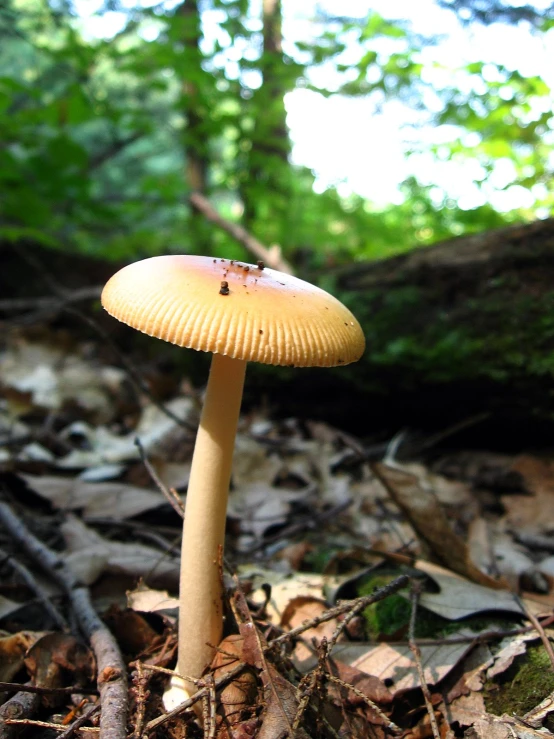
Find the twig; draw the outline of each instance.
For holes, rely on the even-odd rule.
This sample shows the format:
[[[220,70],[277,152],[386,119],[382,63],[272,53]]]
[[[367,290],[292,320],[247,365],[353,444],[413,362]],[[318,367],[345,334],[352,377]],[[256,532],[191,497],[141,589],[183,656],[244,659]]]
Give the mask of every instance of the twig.
[[[441,738],[432,703],[431,696],[425,677],[422,663],[420,650],[415,640],[415,628],[417,608],[419,598],[421,583],[417,581],[412,581],[411,602],[411,611],[409,627],[409,647],[413,654],[427,711],[429,717],[434,739],[441,739]]]
[[[74,735],[77,730],[81,729],[86,722],[101,708],[101,704],[98,703],[93,705],[79,717],[68,726],[66,730],[59,735],[57,739],[69,739]]]
[[[50,549],[32,534],[6,503],[0,501],[0,520],[10,535],[63,590],[67,594],[80,627],[90,642],[96,657],[98,674],[97,682],[102,708],[100,723],[100,739],[125,739],[128,708],[128,697],[126,668],[116,640],[98,616],[91,603],[89,590],[81,584],[59,554]]]
[[[525,609],[526,615],[529,620],[530,620],[533,627],[538,633],[540,637],[544,647],[550,660],[552,669],[554,670],[554,650],[552,644],[549,639],[545,632],[542,624],[538,620],[535,615],[531,613],[528,609]]]
[[[329,643],[329,652],[336,642],[337,638],[355,615],[368,606],[385,598],[408,585],[410,578],[406,575],[401,575],[389,584],[377,590],[373,594],[345,602],[342,602],[318,616],[304,622],[299,626],[269,641],[266,649],[270,649],[282,642],[291,639],[309,629],[345,613],[348,615],[338,626]]]
[[[326,673],[326,679],[353,693],[364,702],[365,702],[372,711],[374,711],[385,724],[385,726],[395,733],[401,733],[402,730],[385,714],[375,702],[371,700],[368,696],[353,685],[333,675]]]
[[[0,549],[0,564],[4,563],[8,563],[11,567],[21,578],[24,582],[35,594],[40,602],[55,624],[63,631],[67,631],[68,627],[67,623],[63,616],[53,604],[46,592],[38,583],[29,570],[12,555]]]
[[[145,451],[140,440],[137,436],[134,442],[138,449],[140,457],[148,473],[162,494],[170,504],[177,514],[183,519],[185,507],[180,497],[174,488],[168,488],[159,477],[156,471],[146,456]]]
[[[65,732],[66,728],[63,725],[44,721],[28,719],[7,719],[5,723],[8,726],[22,727],[29,726],[34,726],[42,728],[51,729],[60,732]],[[78,728],[80,732],[85,732],[98,735],[101,730],[97,727],[86,727],[82,726]],[[9,734],[10,738],[13,735]],[[59,737],[55,738],[59,739]]]
[[[16,734],[16,728],[12,729],[9,722],[13,720],[25,720],[32,715],[39,709],[41,702],[40,696],[36,693],[23,692],[19,692],[13,696],[0,707],[0,739],[9,739]]]
[[[195,694],[172,710],[150,721],[144,728],[144,734],[148,735],[160,726],[172,719],[178,716],[204,697],[209,694],[210,688],[208,685],[203,685]],[[236,677],[247,667],[246,663],[241,662],[234,668],[224,675],[214,681],[214,685],[216,690],[225,685]],[[144,665],[144,669],[150,669],[161,672],[165,672],[174,675],[176,672],[150,665]],[[203,681],[198,679],[197,684],[201,685]]]
[[[138,659],[134,664],[136,671],[132,677],[136,699],[136,712],[134,721],[135,725],[134,731],[132,735],[132,739],[142,739],[146,708],[146,701],[149,694],[147,688],[149,677],[145,677],[142,663]]]
[[[31,685],[23,685],[17,683],[0,681],[0,691],[13,691],[33,693],[40,695],[57,695],[90,694],[94,695],[98,693],[97,689],[85,688],[78,686],[51,688],[42,687]]]
[[[219,227],[242,245],[255,256],[256,260],[261,260],[268,266],[272,268],[288,274],[293,274],[293,270],[286,260],[282,257],[280,248],[275,246],[268,248],[254,237],[240,225],[233,223],[229,221],[219,214],[207,198],[199,192],[193,192],[189,198],[191,205],[205,216],[210,221]]]

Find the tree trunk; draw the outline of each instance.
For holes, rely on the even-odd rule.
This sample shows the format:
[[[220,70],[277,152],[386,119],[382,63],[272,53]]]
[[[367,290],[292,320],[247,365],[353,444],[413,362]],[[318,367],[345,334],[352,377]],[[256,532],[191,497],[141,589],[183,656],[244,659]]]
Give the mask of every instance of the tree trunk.
[[[263,0],[262,8],[263,32],[263,49],[258,68],[262,77],[262,85],[253,95],[252,106],[254,121],[254,127],[247,162],[247,177],[242,189],[244,205],[244,224],[248,229],[258,214],[257,204],[280,195],[286,195],[286,184],[283,179],[288,171],[288,159],[291,149],[286,120],[286,112],[284,98],[288,88],[283,75],[282,26],[281,0]],[[265,197],[260,198],[260,191],[265,191]]]
[[[209,167],[208,140],[205,130],[205,123],[204,119],[208,114],[198,85],[187,77],[185,72],[182,81],[182,103],[186,121],[183,142],[186,161],[185,178],[191,192],[207,193]],[[202,72],[201,65],[203,57],[200,46],[202,36],[200,11],[197,0],[186,0],[178,8],[177,13],[184,22],[183,40],[185,45],[184,56],[190,66],[183,64],[184,69],[191,68],[196,76]],[[206,226],[204,218],[195,209],[191,209],[189,219],[190,240],[199,252],[209,252],[212,232]]]

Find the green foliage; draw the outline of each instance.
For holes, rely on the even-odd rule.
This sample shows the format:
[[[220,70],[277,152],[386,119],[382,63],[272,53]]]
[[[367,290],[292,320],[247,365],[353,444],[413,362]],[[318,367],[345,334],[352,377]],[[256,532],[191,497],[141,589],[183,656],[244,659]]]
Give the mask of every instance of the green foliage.
[[[411,179],[403,184],[401,203],[378,208],[356,196],[341,197],[335,188],[316,194],[312,172],[290,165],[291,146],[286,123],[285,95],[301,85],[327,95],[373,96],[377,104],[394,98],[423,111],[424,92],[429,89],[421,52],[434,41],[417,36],[408,25],[370,11],[364,20],[315,16],[312,37],[291,37],[280,52],[280,17],[256,17],[257,6],[247,0],[211,0],[201,6],[201,16],[192,0],[169,9],[162,5],[145,8],[111,1],[106,7],[123,13],[123,27],[110,38],[92,38],[70,2],[54,3],[47,0],[7,0],[0,10],[0,240],[34,240],[48,245],[120,258],[137,258],[166,251],[215,252],[244,259],[245,252],[221,232],[193,217],[187,204],[193,167],[205,178],[204,187],[225,217],[243,222],[262,242],[281,244],[288,259],[313,272],[357,260],[380,258],[451,236],[496,227],[535,213],[498,213],[489,205],[465,211],[442,191]],[[532,189],[537,207],[552,207],[552,111],[545,81],[476,60],[460,72],[475,82],[434,91],[441,108],[434,114],[437,125],[453,127],[451,142],[434,148],[437,159],[478,159],[486,183],[499,160],[511,162],[513,184]],[[411,355],[416,349],[402,336],[388,353]],[[322,85],[323,70],[332,82]]]

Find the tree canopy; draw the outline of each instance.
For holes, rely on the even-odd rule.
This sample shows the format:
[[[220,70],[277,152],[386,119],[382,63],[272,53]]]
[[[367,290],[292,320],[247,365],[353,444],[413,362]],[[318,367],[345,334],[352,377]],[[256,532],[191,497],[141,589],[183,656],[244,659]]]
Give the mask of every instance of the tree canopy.
[[[299,20],[298,9],[276,0],[190,0],[150,5],[106,0],[89,16],[83,4],[66,0],[8,0],[0,8],[0,240],[34,242],[116,258],[133,258],[171,251],[214,253],[243,257],[242,248],[192,210],[187,199],[194,190],[208,195],[225,217],[241,223],[266,244],[279,244],[290,261],[317,269],[326,264],[381,257],[458,234],[475,232],[548,213],[553,204],[553,94],[545,78],[502,64],[475,58],[460,68],[442,69],[429,52],[439,39],[419,34],[410,22],[386,17],[365,5],[356,17],[343,16],[331,3],[311,6]],[[287,95],[301,87],[325,95],[373,99],[376,111],[394,100],[418,113],[406,156],[424,153],[455,168],[472,161],[477,186],[484,189],[520,187],[532,194],[530,206],[501,212],[486,200],[479,206],[463,209],[445,189],[412,176],[401,184],[398,201],[383,207],[333,187],[314,190],[314,172],[292,163],[293,148],[287,118]],[[465,0],[441,0],[462,22],[526,23],[538,42],[548,34],[554,17],[552,9]],[[417,141],[417,126],[435,126],[435,142]],[[498,170],[505,172],[501,185],[495,185]],[[334,142],[322,141],[322,150]]]

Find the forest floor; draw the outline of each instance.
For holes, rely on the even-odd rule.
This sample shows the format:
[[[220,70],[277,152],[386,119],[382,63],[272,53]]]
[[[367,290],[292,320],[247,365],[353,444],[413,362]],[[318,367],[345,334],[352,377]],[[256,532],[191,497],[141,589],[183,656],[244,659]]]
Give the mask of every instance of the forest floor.
[[[522,449],[519,455],[460,450],[408,461],[402,459],[403,436],[392,439],[381,459],[372,444],[319,421],[273,420],[262,404],[241,417],[232,476],[224,570],[228,607],[225,635],[210,671],[198,685],[198,712],[189,705],[167,715],[160,699],[175,663],[180,534],[180,500],[185,497],[201,395],[186,381],[168,389],[164,376],[150,373],[148,383],[163,401],[135,391],[127,372],[106,363],[100,346],[47,332],[12,332],[0,358],[0,737],[205,737],[223,739],[306,737],[471,737],[500,739],[541,737],[554,732],[554,458]]]

